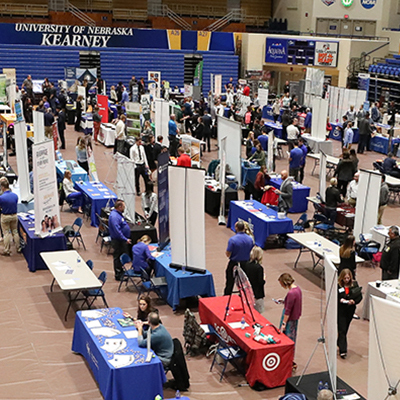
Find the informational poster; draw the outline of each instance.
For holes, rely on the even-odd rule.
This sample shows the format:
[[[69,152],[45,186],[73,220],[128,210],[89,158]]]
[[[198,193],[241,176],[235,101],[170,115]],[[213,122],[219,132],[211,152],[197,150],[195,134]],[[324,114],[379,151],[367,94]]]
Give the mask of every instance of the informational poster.
[[[21,101],[17,101],[16,103],[15,101],[15,106],[14,106],[16,117],[16,121],[19,122],[24,121],[24,116],[22,110],[22,106]]]
[[[57,121],[54,121],[52,125],[52,130],[54,145],[54,149],[57,150],[58,150],[58,130]]]
[[[108,114],[108,96],[104,95],[97,95],[97,104],[99,108],[99,113],[102,118],[101,122],[103,123],[107,123],[109,122],[108,119],[109,118]]]
[[[7,78],[8,79],[9,79],[11,84],[16,84],[16,69],[14,68],[3,68],[3,74],[5,74]]]
[[[93,149],[91,144],[90,141],[87,145],[88,162],[89,166],[89,173],[93,181],[99,181],[97,171],[94,155]]]
[[[162,249],[168,242],[169,240],[169,195],[168,174],[169,152],[159,153],[158,160],[158,207],[159,213],[158,217],[159,225],[159,244]]]
[[[146,94],[141,96],[141,102],[140,100],[141,106],[141,111],[144,118],[146,120],[150,119],[151,104],[150,103],[150,95],[148,94]]]
[[[58,202],[57,175],[56,177],[54,142],[50,140],[39,143],[35,143],[32,147],[34,175],[34,186],[35,200],[34,204],[35,218],[35,234],[45,237],[57,231],[62,230],[60,223],[60,210]]]
[[[86,90],[84,86],[78,86],[77,88],[78,96],[82,96],[84,104],[83,112],[86,112],[87,107],[86,98]]]
[[[191,97],[193,94],[193,89],[192,85],[188,84],[184,84],[184,93],[185,97]]]
[[[216,75],[214,75],[214,95],[220,95],[222,91],[222,75],[218,74]]]
[[[6,83],[7,78],[5,74],[0,74],[0,103],[5,104],[6,104],[7,100]]]
[[[264,88],[259,88],[258,91],[258,95],[260,107],[263,108],[263,107],[268,105],[268,98],[269,90]]]
[[[336,67],[338,59],[338,42],[328,42],[316,41],[315,46],[314,66],[331,67]]]
[[[44,141],[45,140],[44,127],[44,113],[39,111],[34,110],[33,113],[34,136],[34,143],[39,143]]]
[[[10,84],[10,85],[6,87],[6,89],[8,100],[9,107],[11,108],[13,114],[14,112],[15,114],[15,110],[16,92],[16,85],[14,84]]]
[[[148,71],[148,81],[150,82],[154,82],[155,84],[155,95],[152,96],[155,97],[160,98],[161,96],[161,92],[160,88],[161,84],[161,72],[159,71]]]

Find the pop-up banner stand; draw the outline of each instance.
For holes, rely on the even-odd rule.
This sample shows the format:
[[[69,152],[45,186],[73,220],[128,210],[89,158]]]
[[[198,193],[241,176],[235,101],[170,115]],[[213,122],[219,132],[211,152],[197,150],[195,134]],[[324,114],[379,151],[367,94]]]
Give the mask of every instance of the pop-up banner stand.
[[[171,268],[178,268],[186,267],[186,269],[196,272],[205,273],[206,269],[204,202],[205,189],[204,185],[205,171],[202,169],[173,166],[169,166],[168,170],[169,192],[169,217],[171,248]]]
[[[34,143],[40,143],[46,140],[45,136],[44,125],[44,113],[39,111],[33,111],[33,115],[34,135]]]

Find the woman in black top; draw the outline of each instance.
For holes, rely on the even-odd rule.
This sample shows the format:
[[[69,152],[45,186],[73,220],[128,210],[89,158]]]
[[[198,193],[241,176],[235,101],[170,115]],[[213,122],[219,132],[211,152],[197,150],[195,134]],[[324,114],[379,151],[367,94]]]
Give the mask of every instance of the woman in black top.
[[[347,333],[357,305],[362,299],[362,294],[361,289],[356,281],[352,279],[352,275],[350,269],[344,269],[340,274],[338,280],[338,337],[337,344],[339,348],[340,357],[344,359],[347,357]]]
[[[75,126],[75,130],[76,132],[80,132],[81,131],[81,127],[82,111],[82,104],[83,98],[80,94],[78,97],[76,101],[76,115]]]
[[[158,313],[158,309],[154,308],[151,303],[151,299],[149,295],[142,294],[139,298],[138,302],[138,306],[137,319],[143,321],[143,322],[147,322],[149,313],[154,312]]]
[[[338,188],[342,196],[346,196],[347,189],[348,183],[352,180],[355,173],[357,171],[353,162],[350,158],[350,155],[348,151],[343,151],[343,159],[340,160],[338,164],[335,172],[335,176],[337,176],[338,182]]]
[[[246,155],[247,159],[251,157],[252,153],[252,151],[254,144],[254,132],[250,131],[247,138],[246,143]]]
[[[351,271],[353,279],[356,279],[356,261],[355,242],[355,238],[353,235],[349,235],[346,239],[341,247],[339,252],[340,256],[340,264],[338,270],[339,275],[343,269],[348,269]]]

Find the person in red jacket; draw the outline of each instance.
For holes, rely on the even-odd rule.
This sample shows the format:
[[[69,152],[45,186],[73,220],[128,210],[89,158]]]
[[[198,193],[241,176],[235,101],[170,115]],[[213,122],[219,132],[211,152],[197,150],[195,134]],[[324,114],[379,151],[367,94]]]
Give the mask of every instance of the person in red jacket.
[[[183,147],[179,147],[178,150],[178,157],[177,164],[178,166],[191,167],[191,159],[189,155],[185,153]]]

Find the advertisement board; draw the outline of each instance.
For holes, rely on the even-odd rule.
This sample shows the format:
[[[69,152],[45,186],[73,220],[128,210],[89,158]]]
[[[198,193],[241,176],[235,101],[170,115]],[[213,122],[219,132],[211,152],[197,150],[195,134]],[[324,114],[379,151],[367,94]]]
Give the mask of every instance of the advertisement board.
[[[338,42],[327,42],[317,41],[315,44],[315,51],[314,64],[315,66],[330,67],[336,67],[338,58]]]
[[[286,64],[288,59],[288,39],[272,38],[266,38],[266,49],[265,62],[270,63],[282,63]]]

